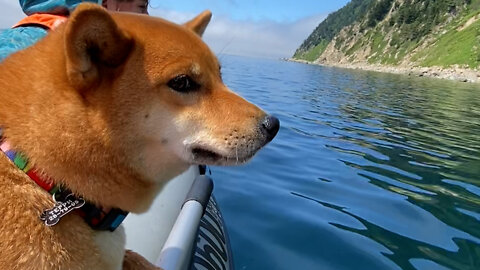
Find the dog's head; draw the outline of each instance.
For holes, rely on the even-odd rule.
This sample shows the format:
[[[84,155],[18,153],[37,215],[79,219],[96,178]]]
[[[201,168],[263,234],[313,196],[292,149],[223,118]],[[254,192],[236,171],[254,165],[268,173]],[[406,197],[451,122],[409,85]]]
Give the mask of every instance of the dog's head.
[[[222,81],[220,63],[201,38],[212,14],[207,11],[182,26],[157,18],[142,15],[113,13],[91,4],[82,4],[74,12],[65,27],[65,39],[67,75],[70,82],[83,98],[85,106],[91,116],[91,123],[102,131],[110,134],[111,143],[116,144],[129,154],[130,164],[147,172],[150,177],[155,178],[167,167],[176,166],[183,169],[190,164],[224,165],[239,164],[247,161],[261,148],[274,138],[279,128],[279,121],[231,91]]]

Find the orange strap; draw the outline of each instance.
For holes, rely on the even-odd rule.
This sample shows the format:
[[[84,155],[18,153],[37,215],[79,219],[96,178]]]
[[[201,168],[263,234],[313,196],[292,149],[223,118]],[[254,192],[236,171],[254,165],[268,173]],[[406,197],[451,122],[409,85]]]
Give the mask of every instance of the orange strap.
[[[67,17],[65,16],[49,14],[40,13],[36,13],[26,17],[13,26],[12,28],[15,28],[21,26],[34,24],[43,26],[51,30],[53,30],[54,29],[67,20]]]

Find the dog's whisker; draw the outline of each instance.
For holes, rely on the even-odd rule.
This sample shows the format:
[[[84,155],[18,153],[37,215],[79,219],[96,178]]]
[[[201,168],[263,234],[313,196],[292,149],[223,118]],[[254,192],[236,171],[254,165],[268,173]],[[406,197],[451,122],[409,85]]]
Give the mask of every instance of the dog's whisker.
[[[236,164],[238,165],[239,160],[238,155],[238,145],[236,145]]]

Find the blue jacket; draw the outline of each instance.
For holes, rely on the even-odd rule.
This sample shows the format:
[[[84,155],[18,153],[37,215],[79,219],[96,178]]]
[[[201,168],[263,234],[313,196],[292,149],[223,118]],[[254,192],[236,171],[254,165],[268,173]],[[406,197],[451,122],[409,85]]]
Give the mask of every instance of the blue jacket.
[[[45,36],[47,32],[44,28],[35,26],[30,26],[26,27],[19,27],[12,29],[7,29],[0,32],[0,62],[9,55],[19,50],[23,49],[32,45]],[[45,13],[61,15],[68,15],[80,2],[88,2],[101,3],[101,0],[19,0],[21,7],[25,14],[30,15],[36,13]]]
[[[45,13],[63,15],[68,15],[79,3],[84,2],[93,2],[101,4],[102,0],[19,0],[21,7],[25,14],[30,15],[36,13]]]

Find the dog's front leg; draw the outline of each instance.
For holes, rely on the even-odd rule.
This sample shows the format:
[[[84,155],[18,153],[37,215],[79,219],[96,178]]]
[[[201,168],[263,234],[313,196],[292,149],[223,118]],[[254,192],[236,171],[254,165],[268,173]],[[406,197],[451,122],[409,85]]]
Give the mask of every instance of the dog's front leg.
[[[130,250],[127,250],[124,257],[123,266],[123,270],[162,270],[162,269],[152,264],[140,255]]]

